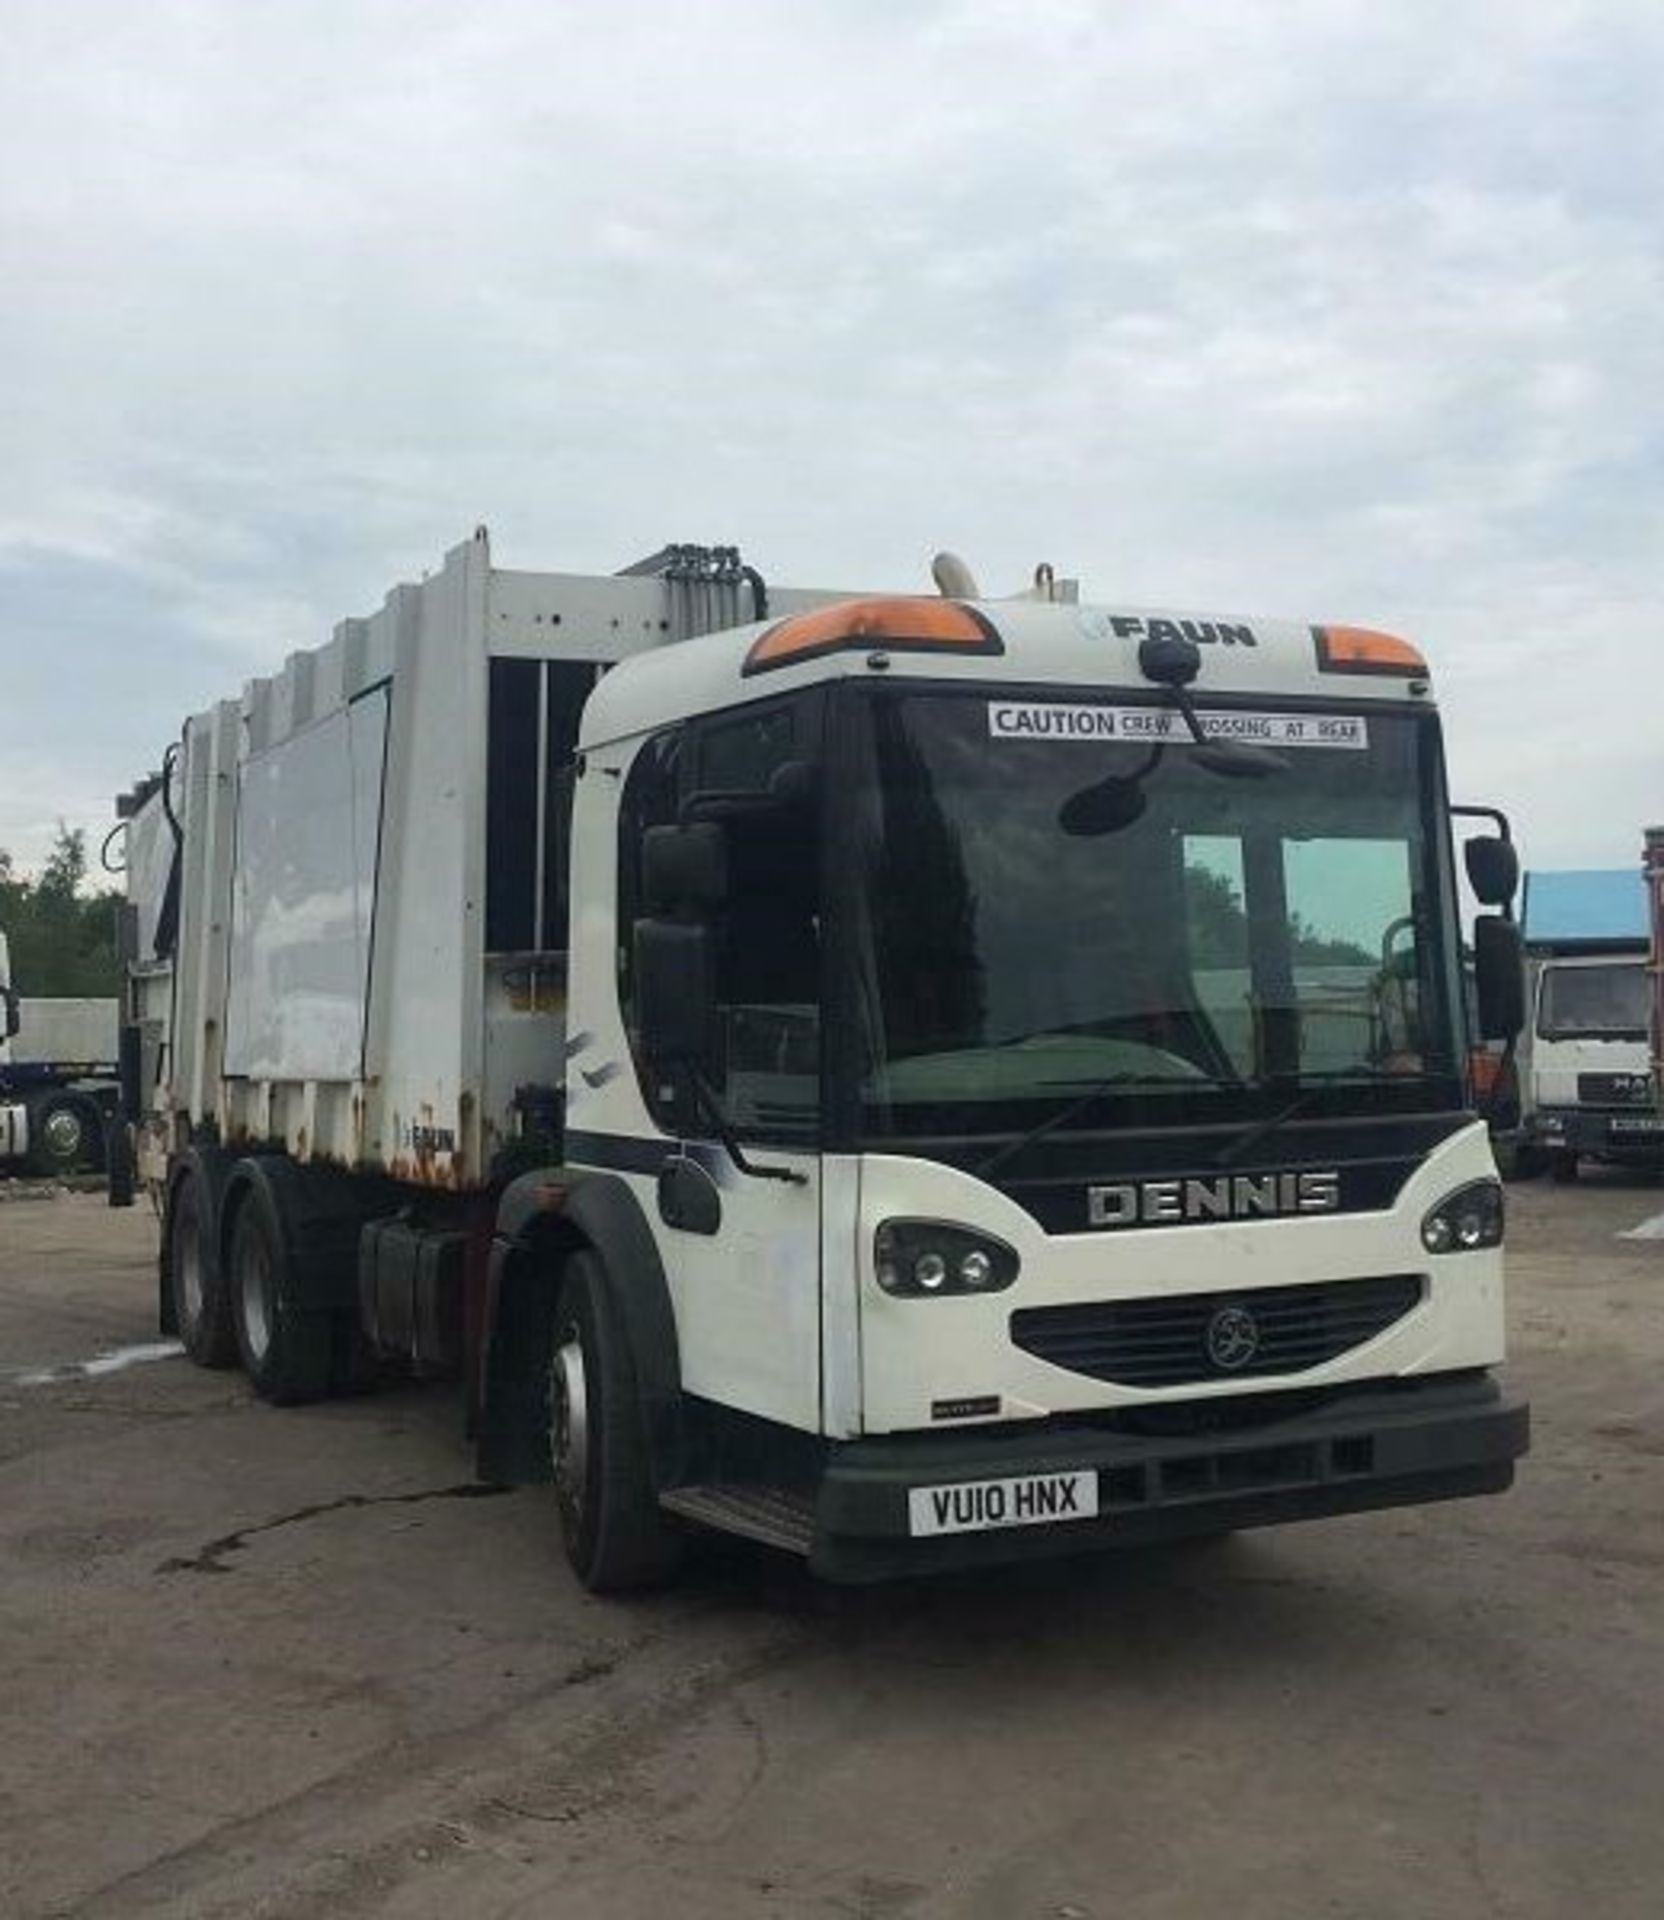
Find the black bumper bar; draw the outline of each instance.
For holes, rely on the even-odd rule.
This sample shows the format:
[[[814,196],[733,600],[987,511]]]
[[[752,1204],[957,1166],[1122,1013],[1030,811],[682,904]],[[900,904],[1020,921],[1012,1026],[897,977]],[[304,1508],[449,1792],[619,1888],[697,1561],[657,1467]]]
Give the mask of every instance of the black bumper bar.
[[[1499,1492],[1511,1485],[1515,1462],[1529,1447],[1529,1409],[1481,1373],[1348,1392],[1320,1405],[1259,1424],[1161,1437],[1081,1424],[1016,1430],[995,1428],[849,1442],[832,1449],[819,1492],[811,1564],[824,1578],[859,1581],[1160,1541],[1363,1510]],[[916,1488],[1090,1469],[1097,1473],[1098,1511],[1094,1518],[917,1537],[909,1531],[909,1492]],[[1200,1410],[1231,1417],[1228,1402]]]
[[[1664,1128],[1645,1108],[1607,1109],[1588,1107],[1541,1109],[1531,1117],[1527,1134],[1532,1146],[1549,1152],[1568,1151],[1592,1158],[1619,1162],[1656,1163],[1664,1159]]]

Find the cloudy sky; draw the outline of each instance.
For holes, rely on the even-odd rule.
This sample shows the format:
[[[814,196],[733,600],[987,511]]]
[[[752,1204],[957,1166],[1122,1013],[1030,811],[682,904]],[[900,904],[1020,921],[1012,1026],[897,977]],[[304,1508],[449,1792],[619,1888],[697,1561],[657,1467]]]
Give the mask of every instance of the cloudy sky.
[[[988,591],[1015,590],[1044,558],[1103,598],[1348,620],[1414,632],[1436,660],[1459,794],[1508,806],[1534,865],[1629,865],[1664,797],[1664,7],[1403,0],[709,0],[709,4],[241,0],[0,0],[0,848],[37,860],[60,818],[102,836],[112,794],[157,760],[182,718],[417,574],[483,520],[504,566],[607,571],[671,539],[731,540],[780,581],[922,585],[935,546],[969,555]]]

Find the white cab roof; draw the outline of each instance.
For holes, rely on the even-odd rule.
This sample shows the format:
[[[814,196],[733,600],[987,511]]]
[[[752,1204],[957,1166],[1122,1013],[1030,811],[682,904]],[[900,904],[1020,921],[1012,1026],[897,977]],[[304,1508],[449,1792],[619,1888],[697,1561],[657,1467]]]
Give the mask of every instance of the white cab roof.
[[[871,654],[888,653],[886,677],[993,683],[1122,694],[1153,691],[1137,660],[1143,638],[1177,633],[1198,642],[1202,667],[1191,691],[1200,706],[1213,696],[1274,702],[1280,699],[1318,700],[1342,710],[1408,700],[1431,703],[1426,673],[1324,670],[1314,627],[1293,622],[1160,610],[994,601],[971,603],[1003,643],[998,654],[892,648],[875,639],[747,675],[743,669],[754,644],[776,621],[729,630],[639,653],[609,672],[587,703],[580,744],[585,750],[661,728],[682,719],[834,678],[872,675]]]

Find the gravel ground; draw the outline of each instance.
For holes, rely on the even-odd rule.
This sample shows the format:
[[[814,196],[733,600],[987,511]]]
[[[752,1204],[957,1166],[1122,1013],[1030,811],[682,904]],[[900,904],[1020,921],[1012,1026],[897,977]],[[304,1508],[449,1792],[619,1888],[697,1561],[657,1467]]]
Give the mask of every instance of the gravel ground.
[[[542,1492],[479,1495],[448,1391],[413,1389],[284,1413],[254,1402],[239,1376],[195,1371],[154,1333],[153,1220],[81,1194],[13,1189],[0,1232],[0,1914],[34,1916],[600,1916],[1144,1917],[1499,1916],[1656,1920],[1664,1904],[1664,1241],[1618,1237],[1664,1207],[1664,1188],[1614,1176],[1512,1190],[1513,1378],[1535,1402],[1536,1451],[1504,1498],[1289,1528],[1227,1543],[852,1593],[826,1589],[763,1551],[717,1545],[677,1592],[622,1604],[589,1599],[570,1580]]]

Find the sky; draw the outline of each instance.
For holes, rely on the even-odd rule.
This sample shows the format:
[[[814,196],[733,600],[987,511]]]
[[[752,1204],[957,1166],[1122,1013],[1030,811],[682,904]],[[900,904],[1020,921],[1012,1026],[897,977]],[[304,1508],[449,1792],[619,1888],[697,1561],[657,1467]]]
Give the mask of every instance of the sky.
[[[0,0],[0,848],[37,863],[61,821],[103,838],[114,794],[157,763],[183,718],[366,611],[484,521],[500,566],[605,573],[673,539],[736,543],[773,580],[927,588],[930,553],[954,547],[992,593],[1019,589],[1045,559],[1096,599],[1352,622],[1412,633],[1433,661],[1457,797],[1508,808],[1530,866],[1631,866],[1664,797],[1664,7],[1642,4],[1181,0],[707,0],[707,4],[286,0],[281,4]]]

